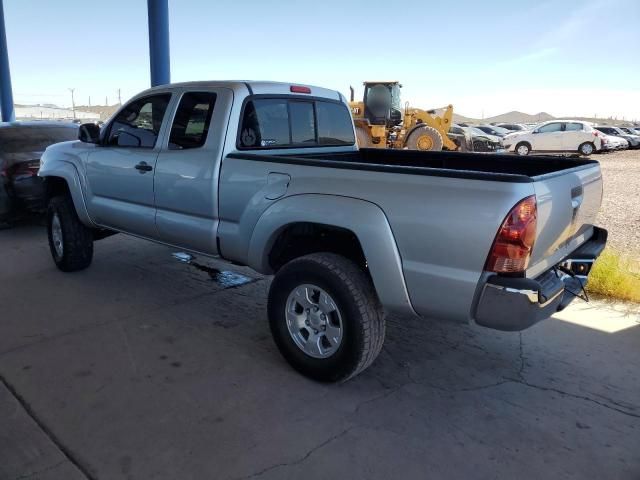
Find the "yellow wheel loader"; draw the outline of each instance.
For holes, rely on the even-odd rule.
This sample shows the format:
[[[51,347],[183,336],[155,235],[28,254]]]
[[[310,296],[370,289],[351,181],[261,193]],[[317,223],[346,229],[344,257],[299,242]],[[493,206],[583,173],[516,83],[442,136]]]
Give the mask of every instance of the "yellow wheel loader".
[[[440,109],[427,111],[415,108],[410,108],[408,103],[402,108],[400,97],[400,89],[402,85],[397,81],[366,81],[364,85],[364,96],[362,101],[354,102],[354,90],[350,86],[351,94],[350,105],[355,125],[358,144],[361,148],[395,148],[417,150],[457,150],[458,146],[447,136],[452,123],[453,111],[452,104]]]

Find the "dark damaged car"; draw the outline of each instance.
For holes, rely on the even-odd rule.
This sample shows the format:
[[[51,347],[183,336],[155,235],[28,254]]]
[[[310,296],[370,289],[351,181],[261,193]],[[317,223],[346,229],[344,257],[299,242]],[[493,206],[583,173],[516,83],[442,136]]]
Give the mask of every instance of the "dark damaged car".
[[[45,209],[43,184],[42,179],[38,177],[41,155],[48,146],[57,143],[77,139],[78,131],[78,125],[70,122],[55,122],[34,121],[30,122],[20,122],[0,123],[0,223],[5,223],[15,218],[19,211],[41,211]]]

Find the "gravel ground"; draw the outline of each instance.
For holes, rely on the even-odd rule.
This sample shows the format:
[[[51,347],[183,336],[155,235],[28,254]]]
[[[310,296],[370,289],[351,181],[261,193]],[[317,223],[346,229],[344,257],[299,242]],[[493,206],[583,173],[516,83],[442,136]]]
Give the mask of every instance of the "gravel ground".
[[[600,161],[604,179],[604,192],[603,201],[599,216],[598,223],[609,231],[608,245],[615,249],[636,259],[640,259],[640,150],[627,150],[615,153],[599,155],[592,157]]]

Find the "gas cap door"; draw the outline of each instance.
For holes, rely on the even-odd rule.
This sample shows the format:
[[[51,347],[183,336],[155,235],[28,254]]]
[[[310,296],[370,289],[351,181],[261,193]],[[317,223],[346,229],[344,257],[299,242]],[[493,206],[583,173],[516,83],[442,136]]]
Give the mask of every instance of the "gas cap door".
[[[274,200],[282,197],[285,195],[291,179],[290,175],[282,173],[274,172],[270,172],[267,178],[267,182],[265,198],[269,200]]]

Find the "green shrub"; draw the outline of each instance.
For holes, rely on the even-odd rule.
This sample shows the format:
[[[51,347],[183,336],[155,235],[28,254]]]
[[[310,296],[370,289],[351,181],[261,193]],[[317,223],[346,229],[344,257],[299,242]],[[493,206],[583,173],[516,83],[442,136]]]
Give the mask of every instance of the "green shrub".
[[[590,274],[587,289],[589,293],[599,294],[622,300],[640,303],[640,263],[636,261],[635,262],[617,252],[607,249],[601,255],[596,262]]]

